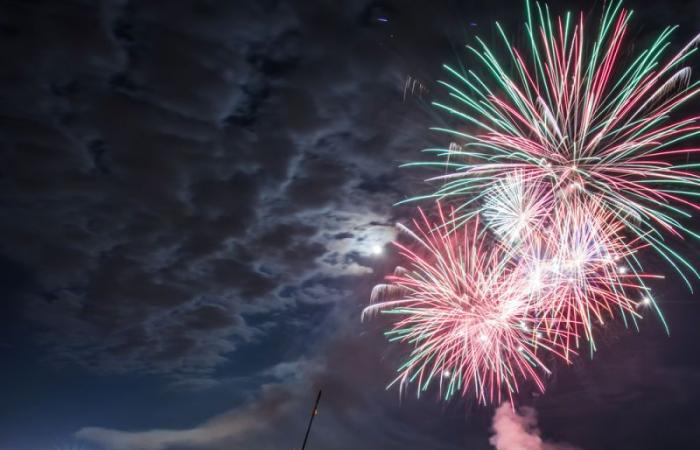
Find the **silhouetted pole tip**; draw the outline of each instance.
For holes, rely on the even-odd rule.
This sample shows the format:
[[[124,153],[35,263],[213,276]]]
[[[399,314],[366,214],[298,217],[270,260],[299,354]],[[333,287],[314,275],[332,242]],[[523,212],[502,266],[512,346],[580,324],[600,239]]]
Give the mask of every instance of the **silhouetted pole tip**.
[[[319,390],[316,400],[312,409],[310,418],[302,446],[300,450],[305,450],[306,444],[307,443],[311,427],[313,422],[313,418],[318,414],[318,407],[320,400],[322,391]]]

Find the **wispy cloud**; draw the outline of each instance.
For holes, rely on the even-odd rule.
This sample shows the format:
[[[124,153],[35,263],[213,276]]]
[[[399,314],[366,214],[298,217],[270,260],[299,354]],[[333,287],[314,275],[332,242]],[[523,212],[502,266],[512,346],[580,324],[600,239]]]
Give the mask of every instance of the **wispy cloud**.
[[[238,441],[253,432],[266,429],[273,422],[283,415],[289,414],[295,399],[286,391],[277,387],[270,387],[264,394],[261,400],[250,405],[232,410],[227,413],[212,419],[192,428],[179,430],[159,429],[138,432],[128,432],[96,427],[88,427],[80,429],[76,434],[77,438],[82,439],[116,450],[163,450],[173,447],[197,448],[208,447],[224,441],[229,442]]]

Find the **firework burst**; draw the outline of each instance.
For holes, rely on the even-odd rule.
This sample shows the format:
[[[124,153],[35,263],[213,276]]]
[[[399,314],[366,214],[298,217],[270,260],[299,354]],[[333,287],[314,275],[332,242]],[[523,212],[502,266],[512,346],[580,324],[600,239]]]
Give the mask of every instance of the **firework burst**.
[[[540,374],[549,372],[541,355],[547,353],[568,359],[570,351],[562,346],[568,341],[569,327],[559,324],[555,318],[547,322],[548,328],[544,334],[537,328],[542,321],[531,315],[531,297],[522,284],[524,280],[516,263],[500,245],[487,239],[476,218],[456,231],[450,226],[453,216],[446,218],[438,204],[439,221],[432,223],[421,210],[421,220],[413,221],[413,229],[401,227],[413,239],[413,245],[396,244],[409,264],[407,268],[398,267],[385,284],[377,285],[372,294],[372,305],[365,309],[365,314],[381,311],[398,317],[392,330],[386,333],[390,340],[410,343],[413,348],[407,361],[398,370],[399,374],[395,381],[403,388],[414,382],[419,394],[435,380],[447,399],[455,393],[465,394],[472,389],[480,402],[500,401],[504,392],[509,396],[518,391],[522,380],[532,381],[541,391],[545,390]]]
[[[481,212],[487,224],[506,242],[513,243],[525,240],[534,233],[540,232],[550,212],[552,205],[552,192],[546,184],[538,182],[527,182],[520,171],[516,171],[496,181],[486,192],[484,205]]]
[[[465,205],[476,202],[488,192],[512,189],[511,177],[538,184],[548,183],[554,191],[579,190],[617,215],[627,231],[637,234],[678,270],[688,283],[685,273],[699,274],[692,265],[664,242],[664,234],[700,236],[683,225],[682,220],[700,207],[693,199],[700,184],[700,177],[694,170],[699,164],[685,162],[685,157],[700,151],[682,144],[700,132],[697,115],[672,122],[669,115],[700,91],[699,83],[690,81],[691,69],[685,65],[700,39],[699,35],[669,59],[664,58],[674,27],[666,28],[651,45],[633,58],[626,57],[623,48],[632,12],[621,8],[621,2],[611,2],[605,9],[593,39],[586,34],[583,15],[551,18],[548,6],[532,8],[528,1],[526,30],[529,46],[525,51],[511,45],[498,22],[496,27],[504,43],[507,62],[479,38],[477,46],[467,46],[487,73],[480,76],[476,71],[443,66],[453,80],[439,82],[449,93],[452,103],[434,102],[435,106],[461,121],[469,129],[434,128],[461,141],[461,145],[429,150],[447,161],[411,163],[447,167],[452,173],[433,178],[444,183],[431,197],[462,198]],[[512,74],[505,71],[508,66],[514,67]],[[510,220],[506,215],[497,220]]]
[[[555,333],[555,337],[564,336],[566,340],[562,345],[567,355],[570,350],[579,348],[581,338],[590,343],[591,351],[595,351],[594,327],[614,318],[621,318],[625,325],[638,326],[640,300],[651,298],[646,280],[664,278],[660,275],[645,273],[637,257],[638,252],[647,246],[639,236],[629,240],[623,239],[623,224],[608,210],[584,197],[572,197],[566,201],[558,202],[542,232],[532,237],[515,249],[519,254],[521,273],[531,297],[531,313],[542,320],[537,326],[548,332],[552,327],[565,326],[567,333]],[[650,304],[666,327],[665,322],[656,302]]]
[[[664,56],[674,27],[666,28],[649,47],[630,59],[623,48],[631,15],[619,2],[608,3],[592,40],[586,35],[583,15],[551,18],[548,7],[527,3],[526,52],[510,44],[500,24],[495,25],[504,42],[507,64],[481,40],[469,49],[485,69],[484,73],[444,66],[452,81],[441,81],[453,102],[433,104],[463,123],[457,128],[434,128],[452,139],[448,149],[427,149],[439,160],[407,164],[439,167],[447,172],[429,180],[441,183],[434,193],[406,201],[430,198],[454,205],[447,217],[438,203],[438,220],[432,221],[421,211],[412,228],[402,227],[413,240],[413,245],[396,244],[407,263],[372,291],[372,304],[363,313],[383,312],[396,317],[389,339],[412,345],[410,356],[399,369],[395,382],[404,388],[414,382],[419,393],[436,383],[447,397],[472,391],[480,403],[499,401],[504,393],[511,398],[525,381],[544,391],[543,375],[549,372],[544,362],[559,360],[570,362],[585,342],[594,353],[596,329],[615,319],[637,329],[643,305],[656,313],[668,333],[668,326],[646,282],[663,276],[645,273],[638,254],[645,248],[653,249],[675,269],[690,287],[688,272],[700,277],[696,269],[665,242],[666,237],[700,236],[681,222],[700,207],[692,198],[699,196],[700,176],[695,171],[700,164],[682,161],[700,150],[683,143],[700,133],[699,115],[671,121],[673,112],[700,92],[700,84],[690,81],[690,68],[685,66],[700,39],[700,35],[671,57]]]

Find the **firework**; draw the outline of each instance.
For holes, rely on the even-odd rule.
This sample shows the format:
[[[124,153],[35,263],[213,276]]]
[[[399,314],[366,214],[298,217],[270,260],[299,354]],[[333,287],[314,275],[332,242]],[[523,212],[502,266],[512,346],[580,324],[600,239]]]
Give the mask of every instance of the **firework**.
[[[624,231],[634,233],[652,247],[678,271],[689,284],[685,273],[699,274],[692,265],[664,242],[664,234],[699,236],[680,222],[700,206],[692,200],[700,183],[700,176],[693,171],[699,164],[685,162],[685,158],[700,149],[682,146],[685,140],[700,133],[697,115],[674,121],[668,116],[700,91],[698,82],[690,82],[690,68],[684,66],[700,40],[700,35],[674,55],[664,60],[666,50],[675,27],[666,28],[650,46],[634,57],[628,57],[623,48],[632,12],[621,8],[621,2],[611,2],[605,9],[596,34],[591,38],[586,34],[583,14],[552,18],[547,6],[532,8],[528,1],[526,29],[528,48],[522,51],[510,43],[498,22],[496,27],[504,43],[507,62],[479,38],[477,46],[467,46],[485,70],[480,74],[473,70],[443,66],[452,80],[438,82],[449,91],[450,103],[434,102],[435,106],[463,122],[466,127],[435,129],[461,141],[459,145],[444,149],[429,149],[441,160],[409,164],[443,166],[452,172],[435,178],[444,183],[431,197],[462,199],[463,206],[476,204],[490,192],[503,192],[525,182],[549,185],[553,191],[579,190],[610,211],[625,225]],[[515,230],[508,216],[497,212],[496,226]],[[486,198],[486,209],[494,203]],[[521,180],[513,185],[512,176]]]
[[[700,40],[700,35],[667,60],[664,54],[674,27],[668,28],[635,58],[626,58],[623,45],[632,13],[616,2],[607,5],[593,40],[586,36],[583,15],[552,18],[548,7],[528,4],[526,30],[529,46],[526,52],[510,45],[502,28],[496,24],[510,60],[504,64],[482,40],[469,48],[486,70],[482,73],[445,66],[453,81],[441,81],[453,103],[433,103],[464,123],[458,128],[435,128],[453,140],[447,149],[428,149],[439,161],[408,164],[440,167],[447,172],[430,180],[442,183],[434,193],[406,201],[434,198],[454,206],[446,217],[438,202],[438,220],[432,221],[422,212],[411,228],[402,228],[413,240],[413,245],[396,244],[407,263],[374,289],[367,313],[380,311],[396,317],[389,339],[411,344],[412,350],[394,382],[404,388],[414,382],[419,393],[436,382],[446,397],[472,390],[481,404],[499,400],[505,392],[511,399],[523,382],[531,382],[543,392],[547,361],[562,360],[569,363],[586,342],[592,354],[596,349],[596,332],[609,321],[619,319],[625,326],[637,328],[644,308],[654,310],[668,333],[668,327],[647,283],[663,276],[645,273],[638,254],[648,247],[666,259],[690,287],[687,272],[700,276],[693,266],[665,242],[666,235],[700,237],[681,222],[700,206],[691,199],[699,196],[700,176],[694,170],[700,165],[682,160],[699,151],[682,143],[700,132],[699,115],[673,121],[671,114],[700,91],[700,84],[691,82],[686,62]]]
[[[623,224],[609,211],[585,197],[572,197],[557,203],[541,232],[530,236],[528,240],[516,248],[522,277],[526,280],[527,291],[531,296],[531,313],[542,320],[537,326],[547,331],[554,327],[565,326],[567,333],[555,333],[556,337],[564,336],[566,340],[561,343],[567,358],[571,349],[579,349],[582,338],[590,344],[591,351],[595,351],[594,325],[604,325],[608,319],[621,318],[625,325],[637,326],[640,318],[639,305],[646,299],[666,327],[661,311],[650,295],[650,289],[646,284],[646,280],[664,278],[659,275],[644,272],[637,257],[638,252],[647,246],[640,237],[628,240],[623,239],[621,231]]]
[[[500,401],[504,392],[509,396],[518,391],[521,381],[528,380],[544,391],[541,374],[549,372],[540,354],[551,354],[567,359],[571,353],[562,347],[568,340],[569,328],[552,319],[545,334],[538,329],[538,324],[545,322],[533,316],[530,311],[532,298],[522,284],[527,282],[516,262],[498,243],[488,240],[476,219],[455,230],[450,226],[453,216],[446,217],[438,206],[439,221],[432,223],[421,210],[421,220],[414,220],[412,229],[401,227],[413,239],[413,245],[396,244],[409,264],[406,268],[399,267],[387,280],[387,284],[376,286],[372,294],[373,304],[365,310],[365,314],[379,311],[397,316],[393,329],[386,333],[390,340],[409,343],[413,348],[408,359],[398,370],[399,374],[394,382],[404,388],[414,382],[419,394],[436,381],[446,398],[458,393],[465,394],[472,389],[479,402]]]
[[[524,181],[521,171],[516,171],[493,183],[486,193],[484,205],[481,212],[487,224],[506,242],[513,243],[525,240],[534,233],[540,232],[552,209],[552,192],[545,183]]]

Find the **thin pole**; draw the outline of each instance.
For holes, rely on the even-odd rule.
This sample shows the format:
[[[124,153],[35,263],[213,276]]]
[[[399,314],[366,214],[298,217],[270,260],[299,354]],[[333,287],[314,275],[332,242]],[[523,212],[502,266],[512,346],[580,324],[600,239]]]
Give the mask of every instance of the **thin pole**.
[[[301,449],[301,450],[305,450],[306,445],[314,417],[317,415],[318,411],[318,407],[320,400],[322,391],[320,390],[319,390],[313,409],[312,409],[310,418],[304,439]]]

